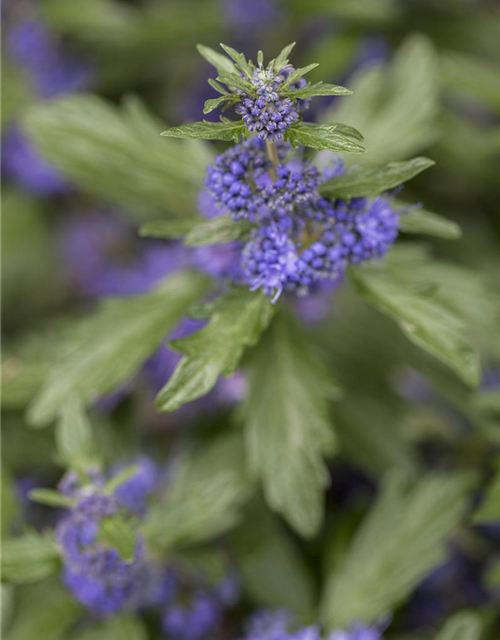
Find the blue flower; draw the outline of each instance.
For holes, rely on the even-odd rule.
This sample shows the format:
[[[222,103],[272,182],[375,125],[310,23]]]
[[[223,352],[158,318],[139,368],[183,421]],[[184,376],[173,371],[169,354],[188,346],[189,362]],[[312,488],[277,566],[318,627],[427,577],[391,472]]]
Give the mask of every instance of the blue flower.
[[[123,483],[115,490],[114,495],[122,507],[126,508],[130,511],[141,515],[145,512],[148,498],[158,487],[161,478],[159,469],[155,462],[146,456],[143,456],[135,463],[138,468],[135,474]]]

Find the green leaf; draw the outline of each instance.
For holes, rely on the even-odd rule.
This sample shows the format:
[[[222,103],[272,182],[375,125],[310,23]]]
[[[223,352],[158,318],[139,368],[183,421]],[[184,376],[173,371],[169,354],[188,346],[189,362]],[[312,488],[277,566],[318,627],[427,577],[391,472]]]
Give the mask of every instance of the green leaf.
[[[413,342],[443,362],[457,373],[467,384],[474,386],[478,384],[480,377],[478,357],[467,338],[466,328],[462,320],[438,299],[433,293],[433,287],[420,284],[411,286],[403,278],[404,274],[390,269],[388,265],[378,265],[352,268],[349,273],[360,295],[369,303],[382,312],[395,320],[405,335]]]
[[[500,471],[498,471],[488,487],[486,493],[481,502],[478,509],[474,512],[473,519],[474,523],[481,524],[494,522],[500,520]]]
[[[160,344],[167,334],[174,328],[190,305],[207,292],[209,283],[205,276],[194,272],[180,272],[162,283],[151,292],[141,296],[111,299],[104,302],[96,313],[76,323],[69,335],[64,353],[56,364],[30,409],[29,418],[32,424],[38,426],[46,425],[58,415],[69,397],[75,394],[85,403],[90,403],[125,382]]]
[[[435,164],[432,160],[425,158],[416,158],[407,161],[390,163],[384,166],[376,168],[359,167],[351,170],[344,174],[333,178],[324,183],[320,188],[320,193],[325,196],[346,199],[357,197],[369,197],[378,195],[383,192],[396,187],[404,183]]]
[[[498,68],[492,61],[486,59],[452,51],[444,51],[441,55],[441,71],[444,85],[446,89],[450,89],[455,93],[466,96],[466,98],[475,98],[482,104],[500,114],[500,95],[498,89]]]
[[[291,127],[287,132],[287,140],[295,147],[301,145],[319,150],[328,150],[334,152],[341,152],[362,153],[365,149],[360,145],[352,141],[346,136],[336,131],[336,125],[320,125],[309,123],[301,123]]]
[[[91,625],[76,632],[71,636],[71,640],[148,640],[148,633],[143,621],[136,616],[122,614],[107,620],[98,622]]]
[[[362,69],[351,82],[354,95],[347,101],[339,101],[322,114],[323,122],[342,121],[362,131],[365,138],[366,154],[356,159],[355,163],[378,165],[397,160],[402,160],[417,154],[435,140],[440,130],[438,125],[440,80],[438,60],[431,41],[420,35],[414,35],[407,38],[389,62]]]
[[[5,540],[3,544],[1,564],[2,568],[2,579],[9,583],[20,584],[38,581],[58,571],[60,565],[58,549],[53,534],[39,534],[35,532],[29,532],[21,537]]]
[[[278,322],[278,318],[271,332],[267,333],[251,360],[247,398],[242,411],[244,423],[246,448],[251,472],[262,481],[265,497],[270,507],[284,516],[291,526],[308,538],[316,533],[321,524],[323,516],[323,492],[329,482],[329,474],[323,458],[335,452],[335,436],[328,412],[328,403],[336,391],[318,355],[310,344],[310,337],[288,320]]]
[[[390,475],[384,484],[376,502],[361,525],[340,567],[328,576],[321,606],[321,618],[327,627],[347,627],[357,621],[372,623],[380,616],[392,610],[407,597],[428,572],[446,557],[446,541],[457,526],[466,508],[470,486],[470,478],[448,476],[428,475],[411,484],[399,476]]]
[[[152,506],[143,527],[143,531],[148,543],[163,550],[199,543],[220,535],[237,524],[241,516],[241,508],[248,498],[253,487],[246,473],[242,443],[237,436],[230,435],[212,439],[179,461],[163,502]]]
[[[15,593],[15,603],[12,622],[5,631],[5,640],[40,640],[41,638],[49,640],[61,640],[74,639],[72,628],[84,611],[82,605],[78,604],[62,583],[59,575],[48,580],[16,588]]]
[[[454,615],[445,622],[444,626],[435,638],[435,640],[480,640],[482,637],[483,623],[479,616],[472,613],[465,612],[461,612]]]
[[[235,65],[225,56],[204,45],[198,44],[197,49],[204,59],[217,69],[219,74],[228,74],[237,73]]]
[[[356,140],[363,141],[364,139],[363,134],[353,127],[340,123],[333,123],[327,126],[331,126],[335,127],[335,131],[344,135],[348,137],[354,138]]]
[[[248,78],[252,78],[252,70],[244,55],[233,48],[227,45],[221,43],[220,45],[223,50],[233,59],[237,66]]]
[[[287,90],[284,94],[297,99],[302,99],[311,97],[326,96],[343,96],[350,95],[354,92],[341,86],[320,82],[315,84],[310,84],[295,90]]]
[[[121,558],[125,562],[132,562],[134,558],[137,546],[137,536],[135,531],[130,522],[124,517],[120,515],[115,515],[104,519],[100,523],[98,535],[98,541],[117,551]]]
[[[285,47],[280,53],[274,61],[274,71],[277,73],[285,66],[288,64],[288,57],[295,46],[297,42],[293,42]]]
[[[168,239],[173,238],[175,239],[184,237],[187,234],[204,220],[201,218],[189,218],[183,219],[182,218],[175,220],[157,220],[146,223],[139,228],[139,235],[143,237],[165,238]]]
[[[234,549],[237,569],[242,579],[244,589],[254,602],[260,606],[274,608],[285,608],[295,612],[306,618],[314,612],[317,596],[313,577],[309,568],[296,543],[277,520],[263,510],[251,511],[247,514],[247,519],[230,537],[231,549]],[[248,522],[252,522],[252,526],[248,526]]]
[[[320,65],[317,63],[312,63],[303,68],[299,68],[294,71],[286,80],[280,88],[280,92],[283,92],[289,88],[292,84],[311,71]]]
[[[81,400],[75,396],[69,396],[61,406],[58,423],[56,429],[56,443],[58,456],[65,466],[83,471],[97,462],[97,454],[93,436],[92,427],[85,412],[85,408]]]
[[[228,91],[220,84],[213,79],[208,79],[208,84],[213,88],[219,93],[223,95],[230,95]]]
[[[462,234],[461,230],[458,224],[435,213],[419,208],[403,213],[400,218],[400,230],[406,233],[424,234],[434,236],[445,239],[454,240],[460,238]],[[399,202],[393,202],[397,206],[406,206]]]
[[[187,235],[184,243],[189,246],[201,246],[225,243],[237,240],[243,240],[247,239],[253,226],[250,222],[244,220],[236,221],[227,216],[218,216],[211,219],[203,221],[192,229]]]
[[[185,339],[172,342],[174,348],[185,354],[168,383],[159,393],[156,400],[159,410],[165,412],[175,411],[185,404],[208,393],[215,385],[220,374],[228,376],[234,374],[245,349],[256,344],[261,334],[268,326],[275,309],[268,297],[260,293],[254,293],[245,290],[228,295],[222,304],[216,307],[208,325]]]
[[[226,74],[217,76],[217,81],[227,85],[231,90],[238,89],[246,93],[253,93],[255,89],[252,84],[243,78],[239,75],[233,74]]]
[[[136,475],[140,468],[136,465],[132,465],[125,468],[120,471],[109,480],[103,488],[103,492],[108,495],[112,495],[118,487],[119,487],[123,484]]]
[[[207,100],[204,105],[203,113],[207,114],[211,112],[226,102],[236,102],[240,101],[240,97],[232,95],[224,95],[217,98]]]
[[[67,508],[71,507],[75,504],[75,500],[57,491],[49,489],[40,488],[30,491],[28,495],[29,499],[40,504],[56,507],[60,507]]]
[[[207,165],[213,157],[211,149],[200,142],[182,143],[175,140],[162,140],[159,135],[162,128],[137,100],[128,100],[123,108],[116,107],[96,96],[76,95],[35,106],[27,112],[25,123],[28,132],[44,156],[66,176],[89,194],[121,206],[133,216],[156,215],[166,213],[172,217],[186,217],[197,214],[197,194],[203,183]]]
[[[206,121],[197,122],[171,128],[163,132],[161,135],[171,138],[196,139],[231,141],[239,142],[239,141],[245,130],[245,125],[241,122],[221,122],[217,123]]]

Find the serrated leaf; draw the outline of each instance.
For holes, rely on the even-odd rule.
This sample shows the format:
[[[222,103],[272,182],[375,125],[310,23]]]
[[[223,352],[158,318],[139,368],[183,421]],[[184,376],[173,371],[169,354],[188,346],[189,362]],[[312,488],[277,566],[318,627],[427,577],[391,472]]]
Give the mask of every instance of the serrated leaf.
[[[288,57],[295,46],[297,42],[293,42],[285,47],[283,49],[279,54],[274,61],[274,70],[277,74],[283,67],[287,65],[288,61]]]
[[[43,426],[53,420],[60,412],[68,397],[76,393],[85,403],[91,403],[126,381],[159,345],[165,337],[177,324],[189,306],[208,291],[210,281],[201,274],[193,272],[180,272],[162,283],[150,293],[140,296],[111,299],[103,303],[96,313],[77,322],[67,337],[64,353],[56,364],[30,409],[28,417],[34,426]]]
[[[225,56],[217,52],[211,48],[200,44],[197,44],[197,50],[204,59],[217,69],[219,74],[233,73],[237,73],[235,65]]]
[[[480,640],[482,637],[483,623],[480,617],[472,613],[462,612],[454,615],[446,621],[442,629],[435,638],[435,640]]]
[[[115,515],[102,519],[99,525],[98,541],[111,548],[116,550],[123,561],[128,563],[133,561],[137,547],[137,535],[130,522],[120,515]]]
[[[371,197],[398,186],[414,177],[426,169],[434,165],[434,161],[422,157],[406,161],[390,163],[384,166],[375,168],[359,167],[353,169],[342,175],[333,178],[322,184],[320,188],[320,193],[325,196],[346,199],[357,197]]]
[[[200,223],[204,220],[201,218],[190,218],[174,220],[157,220],[149,222],[141,226],[139,230],[139,235],[142,237],[151,237],[165,239],[175,239],[182,238]]]
[[[321,606],[321,617],[327,628],[346,627],[356,622],[373,623],[382,615],[392,610],[407,596],[432,568],[438,565],[446,555],[445,542],[458,524],[466,508],[471,483],[470,478],[433,475],[424,476],[412,484],[397,475],[391,475],[386,480],[374,505],[360,527],[338,570],[332,572],[327,580]]]
[[[400,217],[400,230],[407,233],[425,234],[445,239],[453,240],[461,237],[462,233],[458,224],[435,213],[419,208],[403,213]],[[397,206],[406,206],[399,202],[393,202]]]
[[[97,462],[97,455],[91,425],[86,414],[82,401],[76,396],[70,397],[65,400],[60,409],[59,418],[56,428],[56,444],[58,456],[65,466],[83,471]]]
[[[311,71],[320,65],[317,63],[312,63],[303,68],[298,68],[290,75],[287,78],[280,88],[280,93],[281,91],[285,92],[290,86],[292,84]]]
[[[122,108],[113,105],[94,95],[75,95],[34,106],[26,113],[25,122],[28,133],[46,158],[66,176],[90,195],[123,207],[126,212],[135,219],[149,215],[167,214],[172,217],[186,217],[197,214],[197,195],[203,184],[207,164],[212,161],[213,155],[209,146],[200,142],[182,143],[173,139],[167,141],[159,137],[162,127],[137,100],[128,100]]]
[[[255,603],[262,607],[277,608],[284,608],[298,613],[305,618],[313,614],[316,603],[316,591],[313,577],[304,557],[293,539],[276,519],[264,510],[251,510],[247,515],[246,521],[230,536],[230,548],[234,550],[237,570],[241,577],[244,589]],[[253,523],[249,528],[248,522]]]
[[[500,521],[500,471],[498,471],[490,483],[482,500],[478,508],[473,515],[473,521],[477,524],[491,523]]]
[[[142,620],[136,616],[122,614],[107,620],[98,622],[77,631],[72,635],[71,640],[148,640],[148,635],[147,630]]]
[[[336,130],[336,125],[320,125],[309,123],[300,123],[291,127],[287,132],[287,140],[295,147],[301,145],[319,150],[328,150],[334,152],[340,152],[361,153],[365,151],[364,147],[358,144]]]
[[[233,48],[222,43],[220,45],[223,50],[232,58],[236,65],[248,78],[252,78],[251,68],[244,55],[244,54],[237,51]]]
[[[412,287],[383,265],[367,266],[350,269],[351,277],[360,295],[370,304],[396,321],[405,335],[413,342],[443,362],[457,373],[467,384],[474,386],[478,384],[480,376],[478,358],[467,337],[467,332],[463,321],[438,299],[433,293],[434,288],[421,285]]]
[[[284,94],[297,99],[301,99],[313,97],[328,96],[343,96],[352,95],[352,91],[344,87],[326,83],[321,82],[314,84],[310,84],[294,90],[287,90]]]
[[[227,102],[227,103],[236,102],[240,101],[240,97],[232,95],[224,95],[217,98],[207,100],[204,105],[203,113],[206,114],[210,113],[221,105]]]
[[[53,534],[39,534],[35,532],[29,532],[21,537],[8,539],[3,542],[1,563],[2,571],[2,579],[13,584],[21,584],[35,582],[44,578],[56,572],[60,565],[58,548]]]
[[[179,461],[177,469],[165,495],[165,501],[151,507],[143,528],[144,535],[150,545],[166,550],[209,540],[223,533],[237,524],[241,515],[241,509],[251,493],[253,486],[246,473],[241,440],[236,436],[230,435],[212,439]]]
[[[304,335],[303,330],[291,324],[290,320],[278,322],[273,331],[269,332],[256,350],[250,364],[249,387],[242,413],[245,433],[245,441],[251,472],[262,481],[265,497],[270,507],[284,516],[291,526],[307,538],[317,533],[323,517],[323,492],[330,481],[324,457],[335,452],[335,435],[328,413],[328,403],[336,390],[316,352],[310,345],[310,336]]]
[[[75,504],[75,500],[57,491],[49,489],[40,488],[30,491],[28,495],[29,499],[35,502],[49,506],[67,508],[71,507]]]
[[[201,139],[212,140],[233,141],[238,142],[245,131],[244,123],[240,122],[221,122],[217,123],[206,121],[197,122],[171,128],[163,132],[161,135],[167,137],[189,139]]]
[[[213,388],[221,374],[228,376],[234,373],[246,348],[255,344],[270,322],[275,309],[268,297],[260,293],[253,293],[249,291],[240,291],[228,296],[221,305],[217,306],[207,326],[187,338],[172,342],[175,349],[185,354],[168,383],[158,394],[156,401],[159,410],[165,412],[175,411],[188,402],[203,396]]]
[[[243,78],[239,75],[233,74],[226,74],[217,76],[217,81],[227,85],[231,90],[238,89],[246,93],[253,93],[255,90],[251,83]]]
[[[348,137],[354,138],[356,140],[363,141],[364,137],[362,133],[353,127],[340,123],[332,123],[326,126],[333,126],[336,132],[340,133]]]
[[[223,95],[230,95],[228,91],[220,84],[213,79],[208,79],[208,84],[213,88],[219,93]]]
[[[227,216],[218,216],[211,219],[203,221],[192,229],[187,235],[185,239],[185,244],[189,246],[201,246],[232,242],[236,240],[246,240],[253,226],[250,222],[242,220],[236,221]]]

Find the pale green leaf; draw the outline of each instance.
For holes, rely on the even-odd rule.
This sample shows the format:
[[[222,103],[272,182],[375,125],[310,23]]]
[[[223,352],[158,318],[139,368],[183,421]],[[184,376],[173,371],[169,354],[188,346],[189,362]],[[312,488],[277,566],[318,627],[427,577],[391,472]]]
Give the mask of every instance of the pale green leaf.
[[[250,222],[244,220],[236,221],[227,216],[218,216],[211,219],[203,221],[192,229],[187,235],[185,239],[185,244],[189,246],[200,246],[225,243],[237,240],[243,240],[247,239],[253,226]]]
[[[204,105],[203,113],[206,114],[210,113],[217,108],[225,103],[232,103],[240,101],[240,96],[228,95],[224,95],[217,98],[207,100]]]
[[[204,45],[198,44],[197,47],[198,51],[210,64],[216,68],[219,74],[236,73],[236,66],[225,56]]]
[[[301,535],[309,537],[317,532],[323,517],[323,493],[329,482],[329,476],[324,457],[335,452],[335,435],[328,413],[328,403],[336,391],[318,355],[310,344],[310,337],[288,321],[277,322],[256,350],[250,364],[249,387],[243,413],[246,447],[251,471],[262,483],[265,496],[270,507],[284,516]]]
[[[291,127],[287,132],[287,140],[295,147],[301,145],[319,150],[328,150],[334,152],[364,153],[365,149],[362,146],[351,140],[345,135],[338,132],[335,125],[320,125],[309,123],[301,123]]]
[[[400,230],[406,233],[423,234],[434,236],[445,239],[453,240],[461,237],[462,233],[458,224],[439,215],[421,208],[402,213],[400,220]],[[395,202],[395,206],[406,206],[399,202]]]
[[[206,277],[194,272],[182,272],[161,283],[153,292],[139,296],[111,299],[102,304],[96,313],[77,322],[67,338],[67,345],[30,409],[29,418],[33,425],[45,425],[56,417],[70,396],[76,394],[86,403],[91,403],[126,381],[160,344],[180,320],[190,305],[208,291],[209,282]]]
[[[298,99],[323,96],[343,96],[352,95],[352,91],[344,87],[326,83],[321,82],[314,84],[310,84],[294,90],[289,89],[283,94]]]
[[[237,67],[250,78],[252,77],[252,70],[244,55],[233,48],[222,43],[220,45],[223,50],[233,59]]]
[[[378,195],[383,192],[401,185],[435,164],[432,160],[425,158],[415,158],[411,160],[399,162],[393,162],[381,167],[373,168],[359,167],[351,170],[342,175],[332,178],[320,186],[320,193],[325,196],[346,199],[357,197],[369,197]]]
[[[171,138],[196,139],[231,141],[239,142],[239,141],[245,130],[244,124],[240,121],[231,123],[225,122],[216,123],[207,121],[202,121],[170,128],[160,135]]]
[[[395,320],[407,337],[413,342],[449,366],[468,384],[474,386],[478,384],[480,376],[478,358],[467,337],[467,332],[463,321],[437,298],[433,293],[433,287],[419,283],[410,286],[396,270],[391,271],[386,264],[353,268],[350,272],[353,282],[362,297],[380,311]]]
[[[339,568],[328,576],[321,606],[321,617],[327,628],[346,627],[358,621],[373,623],[380,616],[392,610],[407,597],[428,572],[442,561],[446,554],[446,541],[457,526],[466,509],[471,482],[469,478],[433,475],[421,477],[416,483],[410,483],[395,475],[388,478],[381,489],[378,499],[361,525]]]
[[[158,394],[156,402],[160,411],[167,412],[175,411],[185,404],[208,393],[215,385],[220,374],[228,376],[234,373],[246,348],[255,344],[263,331],[267,328],[275,309],[268,297],[260,293],[253,293],[249,291],[241,291],[230,295],[222,303],[216,307],[208,325],[187,338],[173,342],[174,348],[185,354],[168,383]]]
[[[73,506],[75,502],[75,500],[57,491],[49,489],[40,488],[40,489],[31,490],[28,495],[29,499],[35,502],[49,506],[67,508]]]
[[[2,569],[2,579],[13,584],[20,584],[38,581],[58,571],[60,565],[58,549],[53,534],[39,534],[35,532],[28,532],[21,537],[8,539],[3,542],[1,565]]]
[[[68,396],[61,407],[56,430],[56,444],[58,456],[65,466],[83,471],[97,462],[97,452],[95,446],[91,424],[86,414],[82,401],[76,396]]]
[[[442,629],[435,638],[435,640],[479,640],[482,638],[483,624],[481,618],[473,613],[463,612],[454,615],[446,621]]]
[[[175,239],[182,238],[198,225],[200,222],[204,222],[202,218],[178,218],[180,219],[166,220],[156,220],[146,223],[139,228],[139,235],[143,237],[149,237],[171,239]]]
[[[243,78],[239,75],[235,74],[226,74],[217,76],[217,81],[222,83],[228,86],[232,91],[237,89],[246,93],[252,93],[255,89],[252,84]]]
[[[274,61],[274,71],[277,73],[285,66],[289,63],[288,57],[297,43],[293,42],[285,47],[283,49],[279,54]]]
[[[213,156],[209,147],[200,142],[182,143],[175,140],[162,140],[159,135],[163,127],[136,101],[128,101],[122,109],[95,96],[75,95],[35,106],[27,114],[25,121],[28,132],[45,157],[65,175],[88,193],[115,204],[120,204],[132,215],[167,213],[173,217],[195,215],[197,210],[197,193],[202,186],[207,165]]]
[[[312,63],[303,68],[296,69],[293,73],[289,75],[283,84],[280,88],[280,91],[286,91],[290,86],[292,84],[311,71],[320,65],[317,63]]]
[[[134,558],[137,546],[137,535],[131,523],[121,515],[117,514],[100,520],[98,535],[98,541],[104,544],[108,547],[116,550],[121,558],[125,562],[131,562]]]
[[[133,466],[128,466],[117,473],[107,482],[103,489],[103,492],[111,496],[115,491],[119,487],[133,477],[138,473],[139,469],[138,465],[131,465]]]
[[[199,448],[180,460],[173,472],[174,476],[168,487],[164,501],[151,507],[143,528],[145,537],[152,546],[167,550],[209,540],[223,533],[237,524],[240,520],[242,506],[247,500],[253,487],[246,473],[241,442],[237,436],[222,436],[202,444]]]

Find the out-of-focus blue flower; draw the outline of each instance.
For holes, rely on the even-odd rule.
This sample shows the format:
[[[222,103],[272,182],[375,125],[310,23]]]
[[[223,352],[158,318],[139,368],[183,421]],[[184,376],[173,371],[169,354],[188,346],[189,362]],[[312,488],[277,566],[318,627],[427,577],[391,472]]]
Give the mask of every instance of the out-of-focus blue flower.
[[[65,195],[73,189],[68,181],[41,156],[34,145],[18,126],[12,124],[2,136],[2,173],[5,178],[11,180],[23,189],[37,196],[44,197]]]
[[[247,0],[223,0],[223,8],[227,23],[236,33],[236,37],[240,34],[245,37],[254,36],[256,30],[259,32],[273,29],[283,17],[283,13],[282,8],[277,0],[253,0],[250,2]]]
[[[118,486],[114,494],[120,505],[132,512],[143,515],[146,511],[147,501],[148,497],[157,489],[161,477],[158,467],[155,462],[146,456],[143,456],[136,461],[137,470],[134,475]],[[121,468],[117,468],[117,473],[120,469]]]

